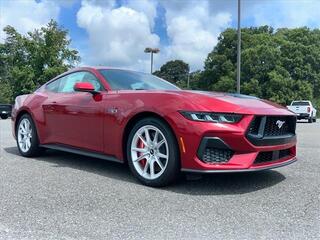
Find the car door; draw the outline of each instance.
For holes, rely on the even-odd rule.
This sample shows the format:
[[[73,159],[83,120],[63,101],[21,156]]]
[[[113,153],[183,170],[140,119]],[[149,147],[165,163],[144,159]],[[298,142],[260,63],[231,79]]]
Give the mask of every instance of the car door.
[[[48,101],[45,105],[44,110],[47,128],[48,128],[48,142],[62,144],[93,151],[102,152],[103,150],[103,110],[101,98],[94,97],[91,93],[83,92],[75,92],[73,88],[75,83],[80,82],[89,82],[93,84],[97,91],[103,91],[103,88],[100,82],[92,73],[85,71],[81,71],[79,72],[71,73],[59,79],[59,86],[57,91],[53,93],[49,93]]]

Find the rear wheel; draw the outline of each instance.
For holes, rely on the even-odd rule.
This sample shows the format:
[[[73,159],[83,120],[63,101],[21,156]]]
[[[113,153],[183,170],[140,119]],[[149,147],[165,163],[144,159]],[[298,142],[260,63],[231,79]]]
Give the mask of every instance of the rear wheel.
[[[178,147],[173,134],[168,126],[160,120],[156,118],[146,118],[139,121],[133,128],[129,135],[127,146],[127,157],[129,166],[134,176],[140,180],[144,184],[149,186],[158,187],[164,186],[169,184],[177,178],[179,174],[179,168],[180,164]]]
[[[39,147],[39,142],[37,133],[35,125],[30,115],[28,114],[24,114],[19,120],[16,130],[16,139],[18,148],[21,155],[25,157],[32,157],[37,156],[42,153],[42,148]]]

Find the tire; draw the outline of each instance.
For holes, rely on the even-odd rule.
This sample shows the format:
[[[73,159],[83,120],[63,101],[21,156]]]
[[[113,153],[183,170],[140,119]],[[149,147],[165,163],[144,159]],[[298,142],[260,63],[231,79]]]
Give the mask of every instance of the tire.
[[[316,120],[316,116],[313,120],[313,122],[316,122],[317,118]]]
[[[312,117],[309,117],[308,119],[308,123],[312,123],[313,121]]]
[[[16,132],[16,140],[19,151],[22,156],[27,157],[34,157],[38,156],[43,152],[43,148],[39,147],[39,140],[36,128],[34,122],[29,114],[24,114],[19,120],[17,125]],[[19,143],[20,140],[20,142],[24,140],[25,139],[24,143]],[[24,132],[23,129],[27,129]]]
[[[1,119],[8,119],[8,115],[1,115],[1,117],[0,115]]]
[[[180,174],[180,164],[179,149],[174,135],[168,125],[155,117],[148,117],[137,122],[132,129],[129,135],[126,148],[128,164],[132,173],[139,181],[145,185],[155,187],[161,187],[166,186],[175,181]]]

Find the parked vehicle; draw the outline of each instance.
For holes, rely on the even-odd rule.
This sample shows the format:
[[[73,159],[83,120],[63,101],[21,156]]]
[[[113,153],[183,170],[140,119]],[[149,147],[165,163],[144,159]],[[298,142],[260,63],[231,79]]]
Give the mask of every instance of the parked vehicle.
[[[298,120],[303,119],[307,119],[309,123],[316,122],[316,116],[317,111],[313,106],[311,102],[311,101],[302,100],[300,101],[292,101],[290,106],[287,106],[288,109],[293,112],[297,114],[297,118]]]
[[[12,109],[12,105],[8,104],[0,104],[0,118],[2,119],[6,119],[10,116],[11,116]]]
[[[133,174],[144,184],[157,187],[166,185],[175,180],[181,171],[198,173],[241,172],[264,170],[284,166],[296,161],[296,115],[285,108],[274,103],[249,96],[234,94],[182,90],[170,83],[153,75],[131,71],[100,67],[98,68],[78,68],[65,73],[48,82],[31,94],[17,97],[15,103],[12,116],[13,126],[13,133],[16,138],[19,151],[24,157],[31,157],[40,154],[43,148],[55,149],[122,163],[127,162]]]

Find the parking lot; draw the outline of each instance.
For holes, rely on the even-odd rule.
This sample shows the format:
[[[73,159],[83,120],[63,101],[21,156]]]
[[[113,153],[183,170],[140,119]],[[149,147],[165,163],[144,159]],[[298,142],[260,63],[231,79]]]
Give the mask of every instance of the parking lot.
[[[207,175],[200,179],[192,177],[182,178],[177,184],[161,189],[155,189],[143,186],[134,179],[126,166],[86,157],[54,151],[47,151],[45,155],[34,159],[29,159],[19,156],[11,131],[10,120],[0,120],[0,239],[176,239],[320,239],[320,122],[312,124],[302,122],[297,124],[298,140],[298,162],[283,168],[263,172],[249,173]]]

